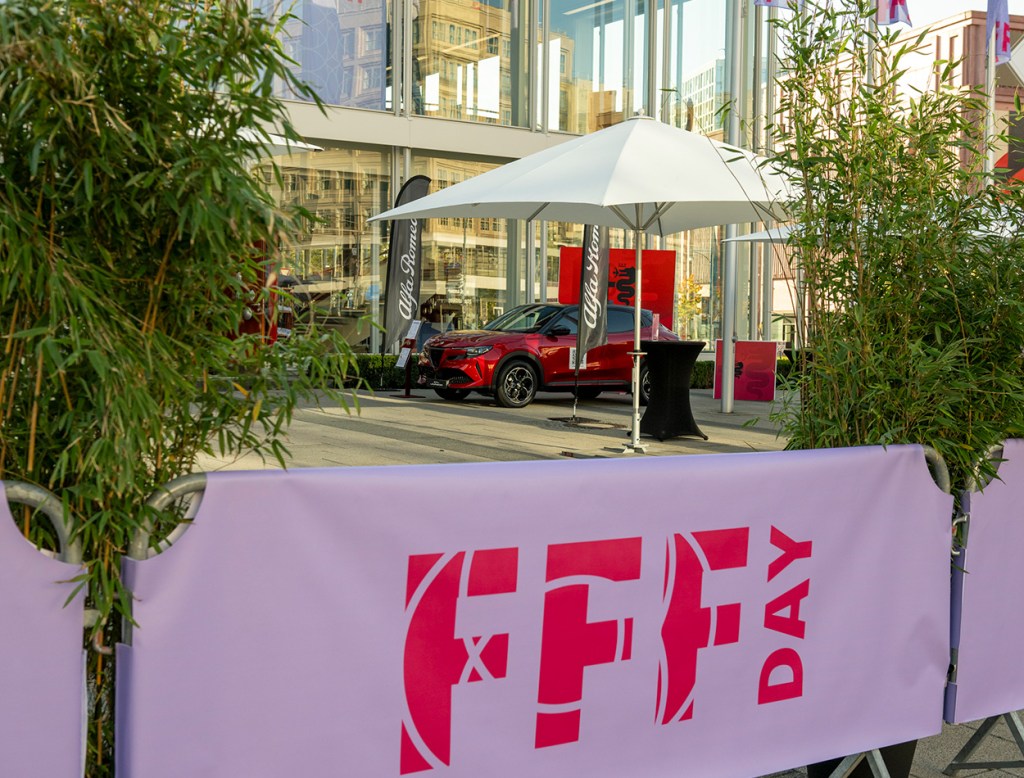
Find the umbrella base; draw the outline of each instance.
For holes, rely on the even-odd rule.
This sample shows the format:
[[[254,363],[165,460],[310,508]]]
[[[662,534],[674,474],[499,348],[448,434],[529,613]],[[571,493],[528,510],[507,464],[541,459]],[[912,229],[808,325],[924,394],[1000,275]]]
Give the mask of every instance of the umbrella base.
[[[623,446],[620,453],[627,454],[647,454],[647,447],[644,443],[628,443]]]

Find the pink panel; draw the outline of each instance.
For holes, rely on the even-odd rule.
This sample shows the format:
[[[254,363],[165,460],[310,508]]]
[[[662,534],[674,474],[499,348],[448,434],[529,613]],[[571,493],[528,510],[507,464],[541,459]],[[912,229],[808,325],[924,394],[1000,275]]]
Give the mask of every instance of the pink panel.
[[[130,694],[119,707],[122,775],[150,778],[193,776],[502,776],[618,778],[624,775],[750,776],[939,732],[948,655],[949,497],[932,485],[921,448],[894,446],[805,452],[214,474],[195,522],[176,546],[152,560],[127,564],[137,598],[135,644],[122,652],[121,672],[132,676]]]
[[[3,637],[0,641],[0,774],[12,776],[39,776],[69,778],[82,775],[83,700],[83,599],[80,594],[64,606],[75,585],[67,582],[79,573],[78,568],[44,556],[21,535],[14,523],[0,483],[0,623]]]

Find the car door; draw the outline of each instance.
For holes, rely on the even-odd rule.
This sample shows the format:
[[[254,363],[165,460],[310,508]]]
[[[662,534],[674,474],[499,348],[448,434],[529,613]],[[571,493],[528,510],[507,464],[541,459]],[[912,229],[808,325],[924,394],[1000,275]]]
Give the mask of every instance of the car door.
[[[605,383],[627,383],[631,380],[632,360],[629,354],[633,350],[634,338],[633,312],[631,309],[608,306],[607,327],[608,342],[604,345],[591,350],[587,355],[587,370],[581,374],[581,380],[598,381]]]
[[[538,339],[537,345],[544,374],[544,382],[549,385],[570,384],[574,381],[574,370],[570,361],[570,350],[576,347],[578,329],[576,308],[566,308],[544,328]]]

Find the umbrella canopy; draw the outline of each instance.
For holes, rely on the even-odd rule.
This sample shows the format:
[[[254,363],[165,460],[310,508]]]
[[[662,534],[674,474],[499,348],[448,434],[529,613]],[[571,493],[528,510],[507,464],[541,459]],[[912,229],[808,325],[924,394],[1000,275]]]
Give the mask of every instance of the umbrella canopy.
[[[323,151],[322,147],[299,141],[292,140],[274,133],[267,133],[266,138],[252,130],[242,129],[238,134],[245,139],[260,143],[266,156],[272,156],[315,151]]]
[[[790,197],[786,177],[762,165],[762,160],[750,152],[641,116],[538,152],[420,199],[411,204],[381,213],[370,220],[454,216],[543,220],[596,225],[667,235],[698,227],[785,218],[781,204]]]
[[[636,266],[632,432],[629,450],[644,451],[639,442],[640,323],[642,234],[646,233],[663,236],[694,228],[733,223],[785,219],[784,203],[792,198],[786,174],[769,168],[752,153],[639,115],[611,127],[570,140],[370,218],[375,220],[444,217],[485,217],[556,221],[626,229],[635,232]],[[732,375],[731,365],[725,365],[723,375]]]
[[[769,229],[731,238],[727,238],[724,242],[734,242],[739,243],[743,242],[787,243],[796,226],[794,225],[781,225]]]

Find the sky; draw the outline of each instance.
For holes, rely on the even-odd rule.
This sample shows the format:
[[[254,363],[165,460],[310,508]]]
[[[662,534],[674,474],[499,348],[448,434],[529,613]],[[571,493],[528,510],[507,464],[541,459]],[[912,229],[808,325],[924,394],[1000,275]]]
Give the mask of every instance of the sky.
[[[912,21],[915,27],[924,27],[931,23],[963,11],[972,10],[985,11],[987,7],[987,0],[907,0],[907,7]],[[1009,14],[1024,15],[1024,0],[1008,0]]]

